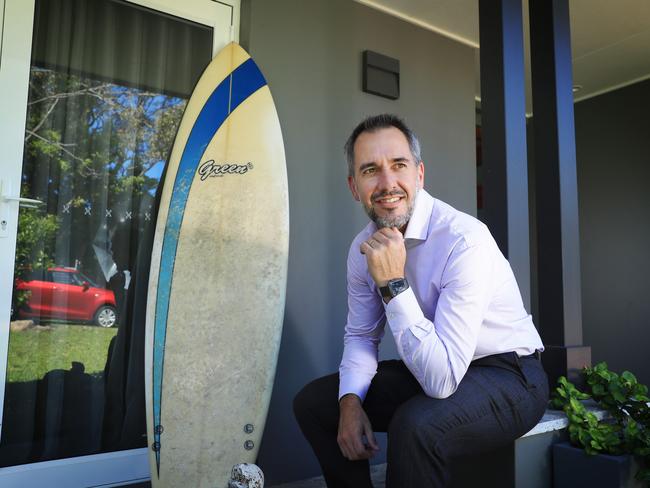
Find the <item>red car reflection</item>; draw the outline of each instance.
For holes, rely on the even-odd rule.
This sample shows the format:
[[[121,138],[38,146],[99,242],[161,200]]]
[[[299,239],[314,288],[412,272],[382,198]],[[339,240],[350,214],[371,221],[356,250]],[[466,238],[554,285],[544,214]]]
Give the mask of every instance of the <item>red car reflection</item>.
[[[30,272],[29,276],[16,280],[16,291],[29,291],[27,301],[18,311],[18,317],[25,319],[59,319],[92,322],[101,327],[112,327],[116,322],[117,318],[115,297],[113,291],[99,287],[75,268],[54,267],[46,271]]]

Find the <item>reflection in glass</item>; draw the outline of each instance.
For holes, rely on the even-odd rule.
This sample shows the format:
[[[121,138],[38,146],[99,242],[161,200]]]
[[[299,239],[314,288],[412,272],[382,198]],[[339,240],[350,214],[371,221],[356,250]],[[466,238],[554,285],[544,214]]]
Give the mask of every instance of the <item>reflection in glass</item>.
[[[210,58],[211,32],[206,28],[112,0],[37,0],[27,113],[21,196],[44,202],[20,208],[15,263],[15,276],[0,458],[0,467],[144,446],[146,442],[144,412],[143,362],[144,311],[152,235],[156,212],[156,194],[184,106],[193,84]]]
[[[117,306],[114,292],[96,284],[77,269],[73,268],[58,267],[43,269],[30,266],[29,271],[21,273],[16,279],[15,291],[16,301],[16,318],[21,319],[30,319],[37,323],[45,319],[67,323],[78,321],[89,323],[103,327],[113,327],[117,322]]]

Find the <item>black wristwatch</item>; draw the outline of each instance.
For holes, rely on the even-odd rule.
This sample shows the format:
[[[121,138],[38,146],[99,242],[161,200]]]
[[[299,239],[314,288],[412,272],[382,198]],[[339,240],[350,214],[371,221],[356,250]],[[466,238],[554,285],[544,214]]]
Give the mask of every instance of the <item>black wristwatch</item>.
[[[395,297],[402,292],[409,288],[408,282],[406,278],[396,278],[388,281],[387,285],[379,288],[381,294],[384,299],[391,299]]]

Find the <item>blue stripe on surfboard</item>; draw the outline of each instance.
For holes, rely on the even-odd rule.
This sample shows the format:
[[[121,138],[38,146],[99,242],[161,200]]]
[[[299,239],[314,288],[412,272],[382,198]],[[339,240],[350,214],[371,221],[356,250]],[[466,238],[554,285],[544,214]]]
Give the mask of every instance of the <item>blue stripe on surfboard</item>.
[[[256,64],[249,58],[225,78],[214,90],[202,108],[192,128],[182,155],[177,172],[171,197],[163,241],[158,282],[154,330],[153,375],[153,420],[157,470],[159,475],[161,445],[160,441],[162,388],[164,355],[168,314],[172,280],[180,230],[188,197],[195,174],[201,158],[210,142],[227,117],[244,101],[251,95],[267,83]]]

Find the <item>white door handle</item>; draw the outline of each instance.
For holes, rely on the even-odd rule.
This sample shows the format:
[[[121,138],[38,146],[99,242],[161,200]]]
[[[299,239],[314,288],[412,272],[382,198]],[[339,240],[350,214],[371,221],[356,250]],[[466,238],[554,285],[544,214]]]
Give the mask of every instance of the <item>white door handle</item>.
[[[11,186],[7,180],[0,180],[0,238],[6,238],[9,234],[9,230],[12,226],[10,221],[13,221],[15,226],[15,219],[17,215],[14,210],[10,210],[9,202],[18,202],[20,207],[33,208],[37,208],[45,202],[39,200],[27,198],[23,198],[19,196],[9,196],[13,193],[11,190]]]
[[[20,206],[31,208],[35,208],[39,205],[45,203],[40,200],[20,197],[3,196],[4,201],[18,201]]]
[[[43,205],[43,201],[32,199],[34,198],[13,197],[3,196],[2,199],[6,202],[17,202],[21,207],[32,208],[38,208],[39,205]]]
[[[19,203],[19,206],[29,208],[36,208],[44,203],[40,200],[28,198],[24,198],[19,196],[10,196],[11,193],[13,193],[10,186],[7,181],[2,181],[0,184],[0,193],[2,200],[0,203],[11,202],[15,201]]]

